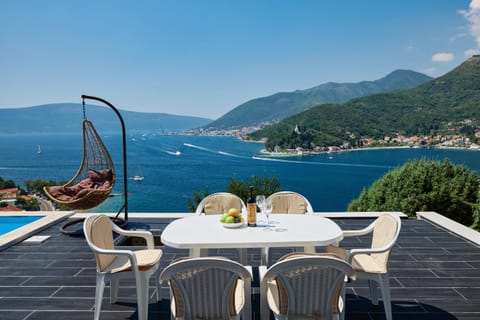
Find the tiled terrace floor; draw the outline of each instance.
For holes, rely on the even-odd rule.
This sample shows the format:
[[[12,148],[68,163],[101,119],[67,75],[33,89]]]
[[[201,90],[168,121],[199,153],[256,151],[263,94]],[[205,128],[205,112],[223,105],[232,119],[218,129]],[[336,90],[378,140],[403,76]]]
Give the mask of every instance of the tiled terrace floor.
[[[428,222],[419,220],[402,220],[402,232],[390,258],[391,287],[394,319],[422,320],[467,319],[480,319],[480,247]],[[19,244],[0,252],[0,319],[46,320],[51,319],[93,319],[95,280],[95,264],[92,253],[83,239],[62,235],[58,225],[39,233],[53,236],[41,245]],[[346,319],[384,319],[383,306],[373,307],[367,298],[368,290],[366,281],[355,281],[348,284]],[[121,285],[119,303],[110,306],[108,299],[109,292],[106,288],[101,319],[137,319],[134,281],[124,281]],[[170,319],[168,308],[168,288],[163,288],[161,294],[165,299],[157,303],[152,297],[149,307],[149,319]],[[343,229],[356,229],[367,225],[372,219],[335,219]],[[162,265],[166,266],[172,259],[186,255],[186,251],[163,247],[164,252]],[[130,222],[149,224],[153,229],[161,229],[164,224],[168,223],[168,219],[130,219]],[[366,245],[368,239],[352,238],[341,244],[348,247]],[[260,250],[249,250],[249,263],[258,267]],[[211,254],[228,256],[236,260],[236,250],[222,250]],[[259,319],[258,296],[254,295],[254,319]],[[273,250],[273,260],[290,250]]]

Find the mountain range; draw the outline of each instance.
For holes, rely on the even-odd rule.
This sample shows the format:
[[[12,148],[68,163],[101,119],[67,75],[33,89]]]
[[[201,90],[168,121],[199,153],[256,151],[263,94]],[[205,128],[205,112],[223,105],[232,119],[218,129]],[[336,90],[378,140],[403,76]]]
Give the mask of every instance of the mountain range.
[[[81,103],[60,103],[58,104],[49,104],[31,107],[19,108],[0,109],[0,118],[2,122],[0,126],[0,134],[57,133],[70,133],[81,132],[83,115]],[[211,122],[211,119],[189,116],[181,116],[162,113],[149,113],[120,110],[122,116],[126,127],[129,132],[136,131],[152,131],[161,133],[165,133],[173,131],[182,131],[202,126]],[[110,108],[94,105],[86,105],[86,117],[90,119],[98,131],[108,133],[121,132],[120,123],[115,113]]]
[[[480,113],[480,55],[475,55],[443,76],[436,78],[414,88],[353,99],[341,104],[322,104],[286,119],[278,124],[272,125],[251,134],[252,139],[267,138],[267,147],[272,149],[277,145],[284,148],[289,148],[299,144],[303,147],[339,145],[346,141],[351,142],[366,137],[376,139],[382,139],[386,136],[394,136],[399,134],[408,136],[421,135],[451,134],[455,132],[468,131],[472,133],[479,127]],[[299,128],[301,135],[295,134],[295,128]]]
[[[240,105],[206,126],[205,129],[225,129],[245,127],[258,125],[263,123],[276,122],[293,115],[309,109],[321,103],[341,103],[357,97],[367,96],[372,94],[412,88],[433,79],[425,75],[414,71],[406,70],[396,70],[384,77],[374,81],[363,81],[356,83],[338,83],[330,82],[307,89],[290,92],[282,92],[248,101]]]

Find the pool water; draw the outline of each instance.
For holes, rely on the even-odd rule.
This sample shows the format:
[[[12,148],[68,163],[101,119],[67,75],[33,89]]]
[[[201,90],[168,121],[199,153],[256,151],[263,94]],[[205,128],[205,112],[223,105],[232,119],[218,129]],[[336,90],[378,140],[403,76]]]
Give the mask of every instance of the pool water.
[[[0,216],[0,235],[2,235],[25,225],[26,225],[43,217],[44,216]]]

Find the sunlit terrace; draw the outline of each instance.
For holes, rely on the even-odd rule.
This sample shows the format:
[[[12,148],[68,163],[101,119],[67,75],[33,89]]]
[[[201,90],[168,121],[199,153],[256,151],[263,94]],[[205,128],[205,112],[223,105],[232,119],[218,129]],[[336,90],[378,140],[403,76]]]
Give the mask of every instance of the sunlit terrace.
[[[480,236],[432,213],[424,213],[423,218],[413,219],[403,218],[400,235],[391,253],[389,264],[393,319],[438,319],[480,319]],[[29,243],[21,242],[0,251],[0,318],[29,320],[40,319],[93,319],[95,288],[95,262],[94,257],[84,238],[64,235],[60,231],[61,222],[35,233],[41,236],[51,236],[44,241]],[[373,306],[368,299],[367,281],[359,280],[347,283],[346,310],[346,319],[384,319],[383,305]],[[135,284],[134,279],[121,282],[118,303],[109,305],[109,286],[105,291],[101,319],[137,319]],[[169,217],[165,214],[143,215],[130,214],[129,223],[130,228],[147,228],[153,230],[161,230],[176,217]],[[156,302],[153,286],[150,292],[149,319],[169,319],[169,287],[161,287],[161,302]],[[343,229],[359,229],[368,225],[375,218],[367,215],[363,218],[338,213],[328,215]],[[188,251],[161,246],[157,246],[163,250],[161,268],[165,267],[174,259],[188,255]],[[260,249],[247,249],[247,263],[253,267],[255,278],[260,261]],[[368,237],[352,237],[341,242],[344,247],[368,247]],[[238,251],[234,249],[211,250],[208,255],[221,255],[238,261]],[[258,290],[253,290],[253,319],[260,319]],[[271,249],[270,264],[286,253],[291,252],[292,248]],[[258,287],[258,279],[254,279],[253,288]]]

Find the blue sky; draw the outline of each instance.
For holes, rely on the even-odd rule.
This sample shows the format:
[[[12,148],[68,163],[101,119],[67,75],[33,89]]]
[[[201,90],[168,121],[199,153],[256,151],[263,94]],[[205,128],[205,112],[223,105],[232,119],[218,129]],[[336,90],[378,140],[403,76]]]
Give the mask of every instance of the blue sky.
[[[216,0],[95,1],[91,0],[1,0],[0,8],[0,108],[13,108],[60,102],[80,102],[80,94],[99,96],[126,110],[201,116],[216,119],[245,101],[279,92],[309,88],[327,82],[353,82],[378,79],[397,69],[415,70],[436,77],[456,67],[480,48],[480,0],[241,0],[236,1]]]

